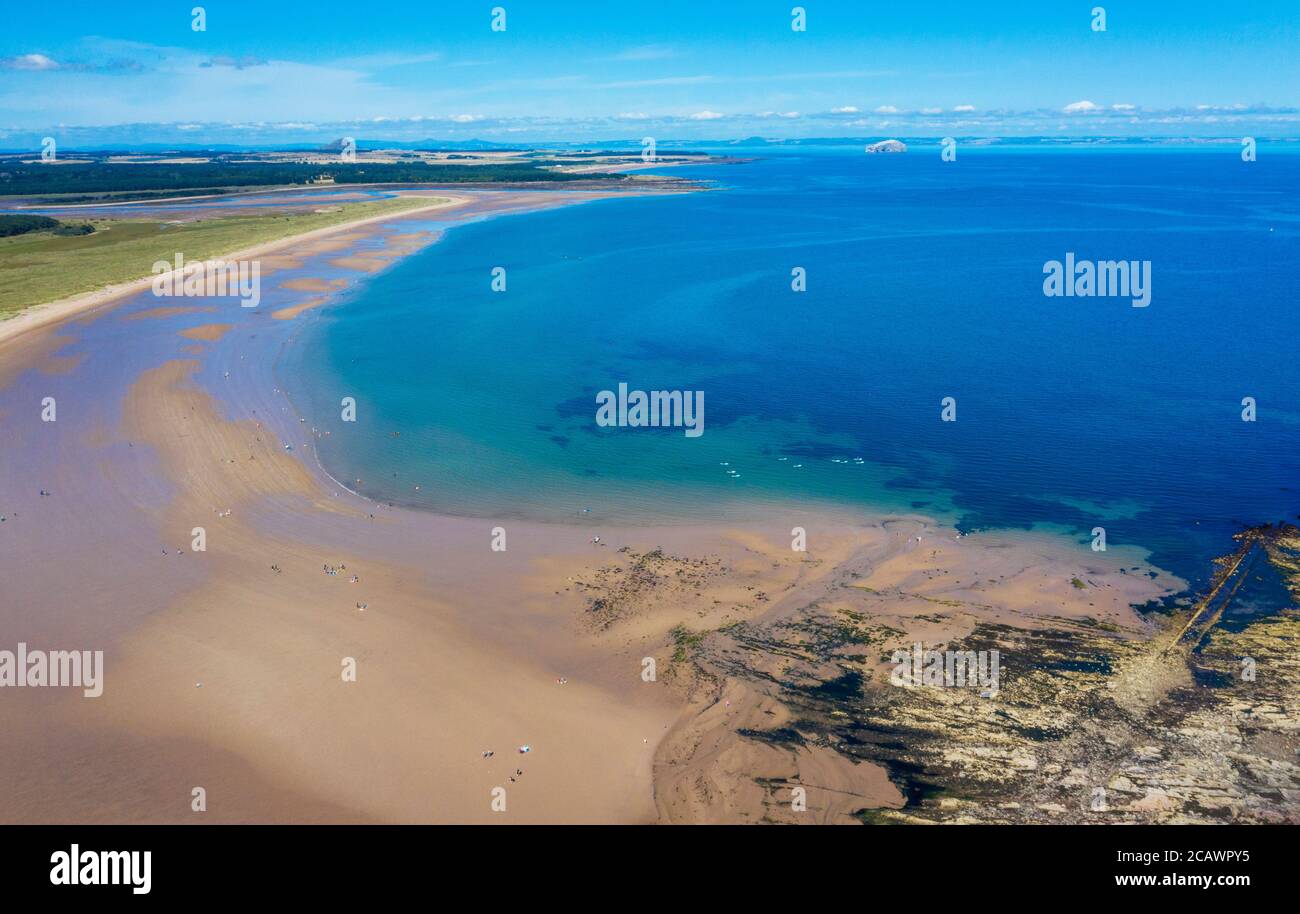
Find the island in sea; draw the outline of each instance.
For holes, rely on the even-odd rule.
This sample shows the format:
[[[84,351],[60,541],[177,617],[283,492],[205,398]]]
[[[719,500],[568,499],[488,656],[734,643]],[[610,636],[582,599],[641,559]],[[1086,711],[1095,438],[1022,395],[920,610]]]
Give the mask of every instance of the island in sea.
[[[870,154],[885,153],[902,153],[907,151],[907,145],[901,141],[896,139],[887,139],[882,141],[869,144],[865,147],[865,151]]]

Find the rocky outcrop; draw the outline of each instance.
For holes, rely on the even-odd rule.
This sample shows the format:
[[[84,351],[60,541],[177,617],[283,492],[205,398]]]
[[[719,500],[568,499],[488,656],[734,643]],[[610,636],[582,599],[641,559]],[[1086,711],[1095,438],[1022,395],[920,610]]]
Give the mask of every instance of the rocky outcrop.
[[[907,151],[907,145],[900,141],[895,139],[889,139],[868,145],[865,149],[866,152],[871,154],[880,153],[901,153]]]
[[[994,823],[1300,823],[1300,609],[1283,608],[1222,623],[1227,600],[1249,601],[1251,584],[1276,591],[1275,573],[1294,594],[1300,578],[1295,529],[1256,528],[1242,534],[1240,548],[1221,559],[1204,597],[1154,617],[1147,631],[1087,617],[993,618],[989,607],[932,599],[935,611],[902,619],[885,616],[886,595],[848,583],[793,611],[737,622],[694,639],[689,659],[718,687],[714,698],[670,740],[660,766],[684,801],[676,808],[708,809],[710,821],[809,821],[788,809],[792,789],[804,784],[823,810],[874,793],[868,789],[820,794],[813,788],[832,779],[814,776],[811,760],[833,760],[887,770],[904,803],[881,799],[852,810],[863,822]],[[1003,661],[1000,689],[992,698],[967,688],[900,686],[891,682],[891,655],[937,625],[964,651],[999,651]],[[752,713],[721,723],[722,696]],[[839,595],[851,587],[859,603],[848,609]],[[746,788],[740,760],[754,765]],[[840,768],[847,784],[862,775]]]

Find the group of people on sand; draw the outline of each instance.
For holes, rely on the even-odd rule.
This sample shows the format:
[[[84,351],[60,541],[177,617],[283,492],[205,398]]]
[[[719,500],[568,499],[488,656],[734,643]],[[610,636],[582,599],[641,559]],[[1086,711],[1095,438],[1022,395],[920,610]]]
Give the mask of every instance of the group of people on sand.
[[[323,563],[323,573],[330,576],[336,576],[341,572],[346,570],[346,565],[341,563],[337,566],[332,566],[327,563]],[[359,575],[354,574],[349,577],[349,583],[355,584],[360,583]]]
[[[510,782],[515,783],[523,774],[522,768],[517,768],[515,773],[509,777]],[[493,758],[495,754],[494,750],[487,749],[482,751],[481,755],[483,759],[489,759]],[[520,752],[523,753],[527,751],[529,747],[521,747]]]
[[[337,566],[333,566],[327,563],[322,563],[322,569],[323,573],[330,576],[336,576],[342,571],[346,571],[346,565],[341,563]],[[368,608],[368,603],[358,601],[355,605],[356,609],[363,611]],[[283,569],[277,564],[271,564],[270,569],[277,574],[282,573]],[[354,574],[349,577],[349,583],[360,583],[359,575]]]

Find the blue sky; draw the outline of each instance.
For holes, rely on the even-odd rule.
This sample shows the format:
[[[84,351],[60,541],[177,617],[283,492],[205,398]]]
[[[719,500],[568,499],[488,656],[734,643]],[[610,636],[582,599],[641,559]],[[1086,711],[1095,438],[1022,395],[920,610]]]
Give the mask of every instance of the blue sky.
[[[294,3],[240,0],[75,2],[54,5],[7,2],[0,37],[0,146],[15,147],[51,133],[72,146],[117,141],[196,142],[314,142],[346,134],[361,138],[543,140],[821,136],[1055,135],[1300,136],[1300,0],[1209,0],[962,2],[652,0],[644,3],[567,0],[464,0]],[[190,9],[199,4],[206,10],[206,31],[192,31]],[[807,31],[791,30],[791,9],[806,9]],[[493,6],[506,8],[506,31],[491,30]],[[1106,8],[1106,31],[1092,30],[1094,5]]]

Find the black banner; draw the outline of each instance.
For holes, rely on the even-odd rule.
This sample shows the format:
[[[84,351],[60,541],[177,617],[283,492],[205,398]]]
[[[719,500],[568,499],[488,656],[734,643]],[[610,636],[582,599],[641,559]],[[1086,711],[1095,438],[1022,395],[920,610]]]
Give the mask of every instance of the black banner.
[[[1054,898],[1092,897],[1183,898],[1194,891],[1224,902],[1256,888],[1283,889],[1282,867],[1296,832],[1288,826],[1227,826],[1039,827],[987,826],[809,829],[536,827],[504,830],[488,827],[360,826],[29,826],[0,828],[5,894],[62,896],[217,900],[274,897],[335,902],[350,897],[371,899],[452,883],[496,897],[510,885],[518,903],[535,903],[560,889],[572,898],[605,897],[610,883],[642,884],[648,900],[668,890],[690,892],[690,884],[705,877],[742,897],[757,891],[765,901],[771,892],[842,891],[868,898],[922,898],[940,890],[947,904],[962,899],[978,904],[980,891],[1002,901],[1054,891]]]

